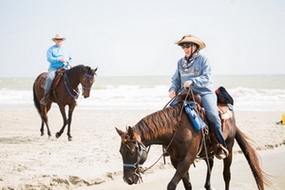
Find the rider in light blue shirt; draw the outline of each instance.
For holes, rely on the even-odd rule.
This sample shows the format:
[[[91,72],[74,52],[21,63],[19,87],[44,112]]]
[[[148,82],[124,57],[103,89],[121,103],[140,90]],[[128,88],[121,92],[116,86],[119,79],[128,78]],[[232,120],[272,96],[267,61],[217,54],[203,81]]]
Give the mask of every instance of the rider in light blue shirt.
[[[62,47],[62,42],[67,38],[65,38],[58,34],[55,34],[57,35],[53,38],[52,39],[55,43],[55,45],[51,46],[48,50],[46,54],[48,62],[50,62],[50,65],[48,69],[48,73],[45,84],[44,89],[45,93],[44,96],[40,102],[41,104],[45,105],[47,104],[50,88],[54,79],[56,74],[56,70],[62,68],[69,69],[67,68],[71,67],[71,63],[72,59],[69,52],[66,48]]]
[[[223,159],[227,157],[228,153],[227,146],[223,137],[222,132],[220,119],[218,115],[217,106],[217,98],[213,88],[211,72],[211,67],[208,62],[207,58],[200,54],[199,51],[205,47],[205,43],[198,38],[192,35],[184,35],[176,44],[182,47],[185,54],[185,56],[179,60],[177,64],[177,68],[172,78],[172,82],[169,91],[169,97],[172,98],[176,96],[180,89],[185,88],[192,88],[193,92],[200,95],[202,99],[202,105],[205,109],[208,122],[219,142],[216,155],[217,159]]]

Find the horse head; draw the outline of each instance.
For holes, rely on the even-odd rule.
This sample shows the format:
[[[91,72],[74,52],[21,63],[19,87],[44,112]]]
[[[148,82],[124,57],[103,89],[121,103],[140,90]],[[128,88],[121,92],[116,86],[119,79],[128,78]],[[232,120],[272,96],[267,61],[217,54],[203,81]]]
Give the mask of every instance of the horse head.
[[[84,73],[83,77],[81,77],[80,82],[82,86],[82,94],[84,98],[86,98],[90,96],[90,91],[92,86],[95,81],[95,77],[94,77],[96,74],[96,72],[98,68],[94,69],[92,69],[88,66],[86,66],[84,70],[85,70]]]
[[[122,131],[116,128],[118,134],[120,135],[121,139],[120,153],[121,153],[123,161],[123,172],[124,170],[123,180],[130,185],[135,184],[140,180],[141,180],[141,178],[140,171],[141,173],[143,163],[146,161],[147,157],[147,153],[146,148],[140,139],[140,136],[134,132],[132,127],[128,127],[127,131],[125,132]]]

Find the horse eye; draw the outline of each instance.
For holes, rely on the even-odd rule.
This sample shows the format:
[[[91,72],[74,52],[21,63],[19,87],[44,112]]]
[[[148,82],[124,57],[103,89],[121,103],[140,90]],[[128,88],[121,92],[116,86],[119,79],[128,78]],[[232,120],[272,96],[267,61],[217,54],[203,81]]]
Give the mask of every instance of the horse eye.
[[[130,150],[130,155],[133,155],[134,154],[136,149],[135,146],[129,146],[131,147]]]
[[[130,153],[130,155],[133,155],[135,151],[133,150],[131,150]]]

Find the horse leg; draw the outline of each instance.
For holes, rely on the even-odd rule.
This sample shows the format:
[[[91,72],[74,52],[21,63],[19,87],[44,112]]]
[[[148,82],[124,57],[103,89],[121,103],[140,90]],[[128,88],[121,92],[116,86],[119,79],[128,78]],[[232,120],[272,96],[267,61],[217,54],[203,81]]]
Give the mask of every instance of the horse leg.
[[[65,111],[65,107],[61,105],[59,105],[60,110],[63,120],[63,125],[60,131],[56,133],[56,138],[59,138],[62,134],[64,131],[65,127],[67,124],[67,120]]]
[[[44,110],[41,112],[41,116],[42,122],[40,132],[41,130],[41,136],[45,135],[44,134],[44,124],[46,124],[48,136],[49,136],[50,138],[51,134],[48,123],[48,118],[47,113],[50,107],[50,106],[51,105],[47,106],[47,109],[45,106],[41,106],[41,110]]]
[[[191,182],[190,181],[189,172],[187,171],[186,175],[182,178],[183,184],[185,188],[186,189],[190,189],[191,190],[192,188]],[[177,168],[178,162],[172,159],[171,158],[172,165],[173,165],[176,170]]]
[[[175,190],[177,186],[177,185],[182,178],[183,180],[184,186],[186,190],[192,190],[192,187],[189,178],[188,171],[191,164],[194,161],[195,157],[192,157],[186,156],[181,162],[177,163],[174,162],[176,161],[172,161],[172,164],[176,164],[173,166],[177,169],[176,170],[175,174],[169,183],[167,187],[168,190]],[[188,180],[187,178],[188,176]]]
[[[185,189],[190,190],[192,189],[192,186],[190,181],[189,172],[187,172],[185,176],[182,178],[183,184],[185,188]]]
[[[211,174],[214,162],[214,158],[213,157],[209,157],[207,162],[207,158],[204,159],[207,165],[207,170],[206,179],[204,187],[206,190],[212,190],[211,185]]]
[[[231,167],[232,159],[232,150],[229,151],[229,156],[223,160],[224,166],[223,172],[223,176],[225,184],[225,190],[229,190],[229,186],[231,178],[230,165]]]
[[[41,129],[40,127],[41,136],[45,135],[44,134],[44,121],[42,119],[41,124]]]
[[[73,106],[69,109],[68,118],[68,128],[67,132],[68,140],[71,141],[72,139],[72,137],[70,133],[70,129],[72,118],[73,111],[75,106]]]

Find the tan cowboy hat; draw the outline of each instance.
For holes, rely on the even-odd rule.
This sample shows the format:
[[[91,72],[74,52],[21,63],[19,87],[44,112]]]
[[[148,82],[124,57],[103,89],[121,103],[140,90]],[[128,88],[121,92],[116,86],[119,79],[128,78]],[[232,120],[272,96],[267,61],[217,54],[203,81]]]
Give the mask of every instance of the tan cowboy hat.
[[[56,34],[56,36],[52,38],[52,41],[56,41],[54,40],[59,39],[65,40],[67,39],[63,37],[59,34]]]
[[[206,47],[205,43],[201,40],[198,38],[190,34],[186,34],[188,35],[184,35],[179,41],[175,42],[175,44],[179,45],[179,46],[185,43],[193,43],[198,45],[199,47],[198,49],[200,50]]]

